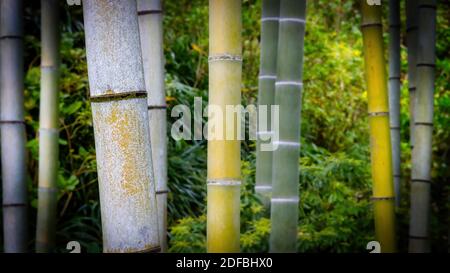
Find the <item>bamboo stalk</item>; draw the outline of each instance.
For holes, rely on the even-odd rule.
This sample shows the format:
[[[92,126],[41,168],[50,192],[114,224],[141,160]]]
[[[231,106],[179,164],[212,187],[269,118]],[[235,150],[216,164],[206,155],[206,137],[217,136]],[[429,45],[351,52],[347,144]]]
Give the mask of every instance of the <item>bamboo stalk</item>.
[[[207,161],[208,165],[207,174],[208,178],[207,195],[207,252],[239,252],[240,226],[240,185],[241,181],[240,142],[235,134],[232,140],[225,139],[224,135],[216,131],[209,131],[208,136],[208,150]],[[233,106],[240,105],[241,101],[242,47],[241,34],[241,0],[209,0],[209,35],[210,39],[209,50],[209,106],[214,106],[225,112],[227,106]],[[231,125],[223,123],[223,116],[216,115],[209,117],[208,124],[221,124],[226,130],[235,133],[239,125],[235,124]]]
[[[140,43],[136,1],[86,0],[83,2],[88,70],[98,171],[104,252],[149,252],[160,251],[159,243],[155,187],[152,170],[150,135],[145,86]]]
[[[59,103],[59,65],[60,61],[59,50],[60,35],[59,24],[58,0],[41,0],[41,78],[40,118],[39,141],[39,177],[38,208],[36,238],[36,252],[51,252],[55,246],[55,233],[57,196],[56,198],[57,188],[58,157],[59,152],[58,145],[59,131],[58,127]]]
[[[407,26],[407,36],[406,34],[408,53],[408,79],[409,101],[410,123],[410,144],[412,150],[414,147],[414,108],[416,89],[416,70],[417,56],[418,34],[418,17],[417,0],[406,0]]]
[[[258,128],[257,136],[256,163],[256,182],[255,191],[266,208],[270,208],[270,203],[272,188],[272,151],[265,151],[261,149],[261,145],[269,143],[268,137],[272,135],[271,122],[271,107],[274,103],[274,99],[276,75],[278,32],[279,1],[267,0],[262,0],[262,6],[261,29],[261,50],[259,80],[258,107],[267,107],[268,111],[267,125],[266,129]],[[257,119],[262,119],[262,116]]]
[[[417,76],[417,88],[416,93],[414,129],[415,143],[412,155],[411,205],[409,252],[430,252],[430,233],[429,229],[430,215],[430,207],[431,167],[433,124],[434,92],[436,37],[436,0],[420,0],[418,6],[419,13],[418,46],[418,51],[416,68]]]
[[[270,252],[297,252],[297,236],[299,193],[299,161],[301,106],[301,93],[303,86],[303,50],[305,30],[306,0],[280,0],[280,7],[279,30],[277,52],[277,77],[275,87],[275,105],[279,105],[279,115],[280,119],[279,130],[279,142],[273,143],[278,146],[273,153],[272,185],[273,189],[271,201],[271,221],[272,225],[270,239]]]
[[[1,95],[0,93],[1,145],[3,200],[3,220],[4,252],[26,252],[27,248],[27,188],[26,181],[25,148],[26,139],[25,132],[24,114],[23,83],[23,30],[22,22],[23,2],[19,0],[1,0],[0,5],[0,81]]]
[[[401,171],[400,166],[401,162],[400,153],[400,147],[401,143],[400,138],[400,88],[401,84],[400,79],[400,29],[401,25],[400,18],[400,0],[390,0],[389,3],[389,87],[389,101],[390,123],[390,129],[392,150],[393,168],[394,191],[396,199],[395,200],[396,206],[399,207],[400,203]]]
[[[396,252],[394,190],[392,176],[392,160],[391,145],[389,125],[389,113],[387,85],[383,45],[381,15],[381,7],[376,5],[370,6],[366,0],[361,0],[362,10],[362,31],[364,43],[364,50],[366,77],[368,93],[368,104],[371,147],[371,164],[373,184],[373,195],[376,239],[380,242],[382,252]]]
[[[158,217],[161,251],[166,253],[167,249],[167,195],[168,191],[167,182],[167,139],[166,106],[164,84],[164,64],[163,41],[162,12],[162,7],[161,0],[138,0],[138,8],[140,36],[142,51],[144,74],[146,88],[149,94],[148,101],[148,109],[153,168],[156,185],[156,199],[158,211]]]

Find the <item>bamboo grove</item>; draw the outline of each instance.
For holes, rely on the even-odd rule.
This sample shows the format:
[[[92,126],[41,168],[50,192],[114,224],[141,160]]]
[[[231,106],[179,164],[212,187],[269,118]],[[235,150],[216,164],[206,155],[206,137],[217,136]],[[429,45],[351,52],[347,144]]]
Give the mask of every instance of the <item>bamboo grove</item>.
[[[254,63],[256,88],[257,122],[254,145],[244,145],[239,137],[241,130],[239,110],[228,115],[228,108],[236,109],[246,102],[246,46],[244,35],[249,18],[243,16],[245,6],[243,0],[208,0],[207,5],[208,25],[196,27],[207,30],[207,53],[193,43],[189,46],[200,56],[195,73],[200,74],[202,62],[206,65],[207,107],[202,114],[208,123],[204,129],[206,160],[205,177],[200,178],[206,190],[204,239],[205,251],[213,253],[238,253],[242,251],[244,219],[241,215],[249,196],[241,195],[250,187],[257,203],[270,222],[265,250],[274,253],[295,253],[301,249],[300,240],[306,232],[298,227],[307,210],[302,200],[307,187],[302,187],[302,153],[309,138],[303,133],[304,111],[312,106],[305,105],[304,97],[315,80],[308,77],[311,36],[309,32],[310,12],[311,0],[260,0],[258,39],[252,53],[257,52],[259,63]],[[165,52],[178,45],[166,43],[165,0],[83,0],[82,5],[84,47],[88,89],[84,99],[89,103],[95,153],[95,163],[101,218],[102,251],[106,253],[170,252],[171,239],[170,209],[175,201],[171,189],[171,174],[176,173],[169,161],[172,147],[170,136],[169,108],[176,99],[168,82],[172,76],[167,73],[167,60],[180,57]],[[366,128],[370,150],[370,201],[374,233],[370,236],[380,244],[381,252],[397,252],[401,249],[398,217],[404,204],[409,205],[408,252],[430,252],[433,160],[434,93],[436,88],[437,16],[438,4],[436,0],[383,1],[378,6],[375,1],[359,0],[355,5],[360,15],[359,38],[362,43],[365,86],[359,87],[358,92],[367,94]],[[36,136],[38,142],[37,191],[31,192],[27,176],[27,128],[24,63],[24,11],[26,4],[21,0],[0,0],[0,109],[3,252],[21,253],[32,251],[41,253],[58,252],[57,226],[68,205],[60,206],[60,164],[62,156],[60,134],[67,130],[63,117],[62,98],[65,66],[63,58],[62,2],[55,0],[40,0],[40,12],[39,95],[39,117]],[[250,147],[254,150],[254,172],[247,171],[242,156]],[[409,132],[402,132],[404,99],[404,92],[408,97]],[[30,224],[29,198],[36,198],[34,223]],[[405,46],[407,66],[402,67],[402,50]],[[411,154],[406,153],[401,141],[408,141]],[[249,172],[254,184],[246,185]],[[388,34],[386,46],[383,36],[385,30]],[[405,160],[406,156],[411,162],[411,170]],[[183,134],[189,125],[183,124]]]

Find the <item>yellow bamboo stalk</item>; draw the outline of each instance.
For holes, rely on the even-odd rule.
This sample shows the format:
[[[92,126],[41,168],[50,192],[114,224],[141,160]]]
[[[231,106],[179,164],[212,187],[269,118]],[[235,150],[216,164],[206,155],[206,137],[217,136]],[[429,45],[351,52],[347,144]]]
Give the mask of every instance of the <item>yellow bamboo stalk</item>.
[[[382,33],[381,14],[381,7],[376,5],[368,5],[367,0],[362,0],[362,31],[364,43],[365,68],[368,93],[368,103],[370,134],[371,152],[371,165],[373,184],[373,194],[375,226],[376,239],[380,242],[382,252],[396,252],[395,226],[395,217],[394,190],[392,176],[392,159],[389,120],[389,112],[386,71],[385,65]]]
[[[208,124],[222,124],[224,131],[208,131],[208,160],[207,227],[207,252],[239,252],[240,224],[240,181],[241,177],[240,168],[240,142],[236,137],[232,140],[225,140],[225,131],[232,131],[234,136],[238,125],[224,124],[226,119],[219,115],[214,115],[208,119]],[[241,0],[209,0],[209,35],[210,39],[209,58],[209,104],[221,109],[224,114],[227,105],[241,105],[241,76],[242,72],[241,43]]]

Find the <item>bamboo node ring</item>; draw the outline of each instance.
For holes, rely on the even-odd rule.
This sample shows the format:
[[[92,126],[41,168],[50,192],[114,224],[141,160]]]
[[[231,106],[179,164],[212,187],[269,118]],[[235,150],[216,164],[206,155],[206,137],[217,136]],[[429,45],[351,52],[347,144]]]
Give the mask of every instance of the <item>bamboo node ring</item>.
[[[149,105],[148,108],[148,110],[157,109],[167,109],[167,105]]]
[[[277,76],[275,75],[261,75],[257,78],[261,79],[265,79],[276,80]]]
[[[431,184],[431,181],[426,179],[411,179],[412,184],[413,183],[415,182],[422,183]]]
[[[104,102],[122,100],[132,99],[139,98],[147,98],[147,92],[145,91],[133,91],[131,92],[110,93],[107,93],[94,96],[90,96],[90,101],[93,102]]]
[[[287,85],[294,86],[303,87],[303,83],[302,82],[294,81],[278,81],[274,84],[277,86],[283,86]]]
[[[261,20],[261,22],[277,22],[279,21],[279,17],[263,17]]]
[[[376,197],[374,196],[369,199],[373,201],[386,200],[393,200],[396,198],[392,196],[380,197]]]
[[[274,140],[273,145],[284,146],[296,147],[300,147],[300,143],[299,142],[283,141],[275,141]]]
[[[303,19],[297,18],[280,18],[279,20],[280,24],[282,22],[290,22],[304,24],[307,22]]]
[[[369,116],[389,116],[389,112],[369,112],[369,114],[368,112]]]
[[[224,61],[241,62],[242,62],[242,56],[238,55],[234,55],[225,53],[224,54],[212,55],[208,57],[208,62]]]
[[[363,23],[365,24],[361,24],[361,28],[374,27],[382,27],[382,24],[380,23]]]
[[[241,181],[236,179],[208,179],[207,184],[209,186],[239,186],[241,185]]]
[[[0,120],[0,124],[24,124],[25,126],[25,121],[23,120]]]
[[[163,11],[160,9],[156,9],[152,10],[142,10],[137,12],[138,15],[156,14],[161,14]]]

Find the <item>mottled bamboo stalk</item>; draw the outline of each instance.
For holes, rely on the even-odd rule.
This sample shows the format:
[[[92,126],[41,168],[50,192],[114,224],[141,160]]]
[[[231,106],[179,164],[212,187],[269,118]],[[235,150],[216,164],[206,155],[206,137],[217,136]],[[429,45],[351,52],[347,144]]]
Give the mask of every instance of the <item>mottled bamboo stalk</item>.
[[[218,131],[208,132],[208,150],[207,161],[208,165],[207,174],[208,178],[207,195],[207,252],[240,252],[239,242],[240,238],[240,189],[241,179],[240,142],[234,133],[234,139],[228,139],[222,134]],[[241,17],[241,0],[209,0],[209,106],[217,107],[224,113],[227,105],[232,106],[240,105],[241,101],[242,50],[241,31],[242,26]],[[223,116],[214,115],[208,119],[208,124],[221,124],[228,131],[237,132],[237,124],[225,124]]]
[[[405,4],[406,4],[406,15],[407,13],[406,22],[407,26],[406,31],[406,35],[408,55],[408,79],[409,101],[410,123],[410,145],[412,150],[414,147],[414,108],[416,89],[416,69],[417,57],[418,35],[418,17],[417,0],[407,0]]]
[[[36,240],[36,252],[51,252],[55,246],[57,191],[58,153],[58,145],[59,131],[58,127],[59,103],[59,68],[60,58],[59,54],[60,32],[58,0],[41,0],[41,85],[40,108],[39,151],[39,175],[38,206]]]
[[[278,36],[279,1],[267,0],[262,0],[261,31],[261,50],[259,80],[258,107],[266,107],[267,111],[267,122],[265,130],[258,126],[257,138],[256,161],[256,181],[255,190],[263,204],[268,209],[270,206],[270,202],[272,190],[272,151],[265,151],[260,148],[262,144],[269,145],[272,134],[271,123],[271,107],[274,103],[276,72]],[[258,120],[264,118],[260,116]]]
[[[417,73],[417,88],[416,93],[414,129],[415,141],[412,157],[411,203],[409,252],[430,252],[430,233],[429,229],[430,215],[430,189],[431,185],[432,147],[434,95],[436,36],[436,0],[419,0],[418,11],[419,9],[418,50],[416,71]]]
[[[23,27],[22,22],[23,4],[22,0],[1,0],[0,5],[0,86],[1,92],[0,96],[1,144],[3,203],[3,222],[4,252],[26,252],[27,248],[27,195],[25,149],[26,137],[25,133],[24,112],[23,83]]]
[[[297,252],[297,236],[299,193],[299,160],[300,138],[301,102],[303,83],[303,54],[306,13],[306,0],[280,0],[280,7],[279,30],[277,52],[277,77],[275,85],[275,105],[279,105],[279,121],[274,121],[279,123],[279,141],[274,143],[272,185],[273,189],[271,201],[271,221],[272,225],[270,239],[270,252]]]
[[[167,136],[166,107],[164,83],[164,63],[163,40],[162,11],[162,7],[161,0],[138,0],[138,9],[140,33],[145,83],[148,94],[148,107],[149,121],[152,150],[152,159],[154,170],[154,174],[156,185],[156,192],[161,251],[166,253],[167,249],[167,195],[168,191],[167,182]]]
[[[401,163],[401,159],[400,154],[401,150],[400,129],[400,88],[401,84],[400,79],[400,30],[401,26],[400,15],[400,0],[390,0],[389,3],[389,87],[389,101],[390,123],[390,129],[392,150],[393,168],[393,176],[396,207],[400,206],[401,171],[400,167]]]
[[[88,70],[98,171],[104,252],[149,252],[160,251],[159,243],[155,187],[153,176],[148,112],[140,43],[136,1],[84,0],[83,4]]]
[[[369,5],[366,0],[361,0],[362,12],[362,30],[364,45],[365,68],[368,94],[368,104],[371,150],[371,165],[373,185],[373,196],[376,238],[380,243],[382,252],[396,252],[394,189],[392,175],[392,156],[389,123],[389,108],[383,44],[381,16],[381,6],[373,5]]]

